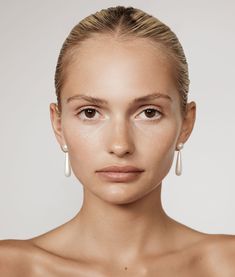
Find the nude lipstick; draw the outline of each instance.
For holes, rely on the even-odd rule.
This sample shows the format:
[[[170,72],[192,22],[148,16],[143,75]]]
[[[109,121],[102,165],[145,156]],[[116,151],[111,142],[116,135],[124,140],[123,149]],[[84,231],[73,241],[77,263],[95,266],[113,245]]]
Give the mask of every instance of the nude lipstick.
[[[133,181],[140,177],[141,173],[145,171],[144,170],[140,168],[138,168],[134,166],[129,165],[125,166],[118,166],[114,165],[116,166],[109,166],[96,171],[97,173],[103,180],[113,182],[128,182]]]

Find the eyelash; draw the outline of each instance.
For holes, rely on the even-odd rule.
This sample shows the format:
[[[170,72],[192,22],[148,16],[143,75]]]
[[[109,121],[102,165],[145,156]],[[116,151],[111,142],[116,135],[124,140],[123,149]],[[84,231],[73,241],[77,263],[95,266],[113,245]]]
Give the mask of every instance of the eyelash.
[[[158,119],[162,117],[162,114],[158,109],[149,107],[145,109],[141,112],[143,112],[147,110],[152,110],[158,113],[159,114],[161,115],[159,116],[158,117],[153,119],[150,119],[147,121],[151,121],[160,120]],[[80,110],[77,114],[76,112],[76,116],[78,116],[83,112],[87,110],[97,111],[98,113],[98,110],[93,107],[87,107],[87,108]],[[80,119],[83,121],[93,121],[93,119]]]

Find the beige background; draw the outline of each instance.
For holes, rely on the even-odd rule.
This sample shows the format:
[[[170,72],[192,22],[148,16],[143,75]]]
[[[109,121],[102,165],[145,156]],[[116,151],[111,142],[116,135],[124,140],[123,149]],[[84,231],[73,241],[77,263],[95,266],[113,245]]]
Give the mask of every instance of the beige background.
[[[67,178],[63,174],[64,155],[56,141],[52,130],[49,115],[49,103],[56,100],[54,90],[54,73],[58,54],[64,40],[73,26],[84,17],[102,8],[119,5],[132,5],[156,16],[172,28],[179,38],[184,48],[189,64],[191,84],[189,99],[197,102],[197,121],[191,137],[182,151],[183,165],[183,175],[179,177],[174,174],[175,160],[173,167],[163,183],[163,204],[167,213],[177,220],[202,232],[235,234],[235,146],[235,93],[234,89],[235,69],[235,2],[227,0],[219,1],[214,0],[200,1],[187,0],[179,1],[162,0],[156,1],[96,1],[60,0],[40,1],[24,0],[18,1],[0,0],[0,7],[0,104],[0,144],[1,148],[0,171],[0,239],[13,238],[28,238],[50,230],[72,218],[81,206],[82,196],[81,185],[74,176]]]

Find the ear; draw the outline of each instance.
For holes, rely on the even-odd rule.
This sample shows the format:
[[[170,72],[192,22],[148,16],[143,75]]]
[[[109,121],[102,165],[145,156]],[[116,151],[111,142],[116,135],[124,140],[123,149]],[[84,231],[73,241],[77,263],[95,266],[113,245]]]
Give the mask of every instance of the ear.
[[[66,144],[64,138],[61,126],[61,114],[58,109],[58,107],[56,103],[50,103],[50,117],[53,130],[55,134],[56,138],[60,145],[61,146],[65,144]]]
[[[193,101],[187,104],[186,114],[183,120],[181,131],[177,141],[177,145],[182,142],[183,143],[185,143],[188,139],[193,129],[196,118],[196,103]]]

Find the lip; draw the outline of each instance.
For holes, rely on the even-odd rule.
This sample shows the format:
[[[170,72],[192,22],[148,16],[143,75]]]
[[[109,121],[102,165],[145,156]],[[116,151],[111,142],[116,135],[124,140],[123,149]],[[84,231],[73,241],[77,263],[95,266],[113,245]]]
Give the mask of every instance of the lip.
[[[101,169],[97,171],[97,173],[100,177],[106,181],[117,182],[129,182],[139,178],[142,172],[146,170],[129,165],[125,166],[117,166],[113,165],[115,166],[109,166]]]
[[[101,169],[96,172],[113,172],[126,173],[141,172],[145,171],[143,169],[135,167],[135,166],[128,165],[126,166],[109,166]]]
[[[140,177],[140,176],[143,171],[127,172],[122,172],[100,171],[101,172],[97,172],[97,173],[103,180],[113,182],[129,182],[134,180]]]

